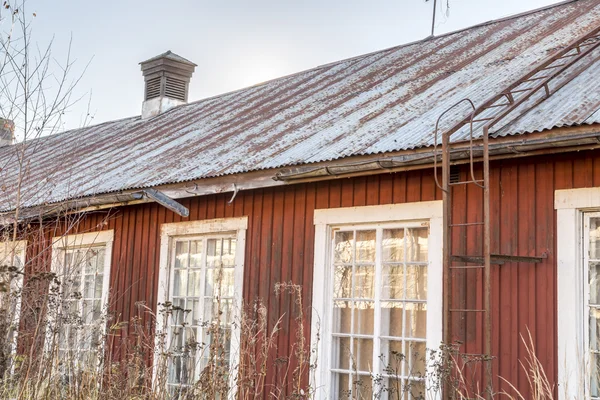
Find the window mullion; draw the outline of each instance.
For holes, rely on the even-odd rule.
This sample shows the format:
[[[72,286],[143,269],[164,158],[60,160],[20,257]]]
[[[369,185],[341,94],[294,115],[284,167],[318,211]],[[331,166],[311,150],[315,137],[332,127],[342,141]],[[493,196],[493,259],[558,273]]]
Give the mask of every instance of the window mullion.
[[[383,229],[379,227],[376,231],[375,260],[375,272],[374,297],[375,301],[374,308],[374,325],[373,362],[372,362],[374,377],[381,375],[382,363],[379,357],[381,353],[381,343],[380,339],[381,333],[381,315],[380,298],[382,283],[382,273],[383,269],[382,262],[383,244],[382,246]],[[373,396],[377,391],[373,387]]]

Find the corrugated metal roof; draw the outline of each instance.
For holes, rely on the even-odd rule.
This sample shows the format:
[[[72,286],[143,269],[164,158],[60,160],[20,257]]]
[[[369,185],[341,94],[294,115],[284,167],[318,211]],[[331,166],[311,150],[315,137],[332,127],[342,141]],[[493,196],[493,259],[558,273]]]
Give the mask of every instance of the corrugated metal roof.
[[[149,120],[134,117],[38,139],[27,144],[28,172],[23,184],[23,204],[30,206],[73,198],[231,174],[428,146],[433,143],[433,127],[438,116],[452,104],[467,96],[477,104],[490,97],[561,47],[600,24],[600,0],[578,0],[515,17],[491,22],[453,33],[337,62],[247,88],[178,107]],[[600,123],[599,63],[594,53],[586,70],[546,101],[496,130],[497,135],[521,134],[568,125]],[[2,209],[12,209],[17,171],[14,147],[0,148],[0,182],[4,183]],[[467,114],[466,110],[459,110],[445,122],[446,126]],[[466,132],[459,132],[457,140],[465,138]]]

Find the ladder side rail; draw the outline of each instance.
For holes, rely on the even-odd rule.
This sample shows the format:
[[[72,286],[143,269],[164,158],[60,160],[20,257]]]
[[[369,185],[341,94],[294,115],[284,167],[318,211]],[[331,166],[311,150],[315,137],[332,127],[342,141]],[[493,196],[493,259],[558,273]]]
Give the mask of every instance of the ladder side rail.
[[[483,137],[483,175],[484,180],[483,195],[484,238],[483,243],[484,269],[484,308],[486,312],[484,315],[484,350],[485,356],[489,358],[485,364],[484,383],[487,393],[486,398],[493,399],[492,353],[491,320],[491,233],[490,210],[490,178],[489,155],[489,129],[485,127]]]
[[[475,117],[493,106],[496,107],[494,104],[500,100],[508,97],[508,102],[505,106],[509,105],[513,103],[511,96],[505,95],[518,86],[522,84],[524,80],[529,79],[538,73],[544,68],[548,66],[571,51],[577,49],[580,43],[600,33],[600,25],[594,29],[580,36],[564,48],[534,66],[531,70],[509,85],[503,90],[486,100],[478,107],[473,111]],[[471,120],[473,116],[471,114],[458,122],[447,131],[451,135],[460,129]],[[580,56],[580,51],[575,55]],[[575,57],[578,59],[581,57]]]
[[[579,54],[577,58],[571,59],[571,61],[553,72],[552,74],[532,87],[528,92],[521,96],[503,110],[496,114],[493,119],[486,123],[484,130],[488,130],[498,122],[513,111],[540,90],[547,87],[548,83],[570,67],[577,61],[596,49],[596,48],[600,47],[600,40]],[[572,77],[561,84],[557,89],[559,89],[574,78],[574,74]],[[546,99],[551,94],[547,93]]]

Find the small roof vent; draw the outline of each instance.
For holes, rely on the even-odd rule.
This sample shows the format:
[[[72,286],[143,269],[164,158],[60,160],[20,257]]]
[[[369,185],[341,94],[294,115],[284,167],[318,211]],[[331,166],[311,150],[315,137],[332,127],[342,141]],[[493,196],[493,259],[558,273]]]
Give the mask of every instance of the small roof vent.
[[[142,108],[142,117],[143,119],[155,116],[176,106],[187,103],[189,84],[192,75],[195,69],[196,65],[188,60],[170,51],[164,53],[140,63],[142,72],[145,79],[145,89],[144,102]]]

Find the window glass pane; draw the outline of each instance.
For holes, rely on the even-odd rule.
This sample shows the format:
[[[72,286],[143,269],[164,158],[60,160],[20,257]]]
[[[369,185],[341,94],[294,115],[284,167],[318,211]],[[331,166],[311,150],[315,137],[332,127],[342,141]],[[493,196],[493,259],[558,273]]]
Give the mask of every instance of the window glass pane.
[[[83,269],[85,274],[95,274],[96,272],[97,264],[96,266],[97,259],[96,254],[97,256],[97,251],[93,249],[91,249],[85,253],[85,259]]]
[[[215,311],[212,299],[209,299],[205,298],[204,301],[204,307],[203,320],[205,324],[210,322],[213,318],[214,311]]]
[[[404,389],[407,394],[409,394],[405,397],[409,400],[422,400],[427,398],[425,382],[421,380],[408,380],[404,382]]]
[[[105,248],[99,248],[101,249],[96,249],[96,273],[100,274],[104,274],[105,260]]]
[[[382,286],[382,290],[381,297],[384,299],[405,299],[404,288],[404,265],[388,265],[383,267]]]
[[[335,397],[333,398],[340,399],[351,399],[350,383],[352,382],[352,377],[348,374],[342,374],[334,373],[334,379]]]
[[[86,275],[84,279],[84,285],[83,296],[86,298],[93,298],[95,293],[95,276],[93,275]]]
[[[590,349],[596,351],[600,350],[599,343],[600,345],[600,308],[590,307],[589,310],[589,331]]]
[[[375,248],[376,232],[373,230],[366,231],[356,231],[356,263],[373,263],[375,260]]]
[[[203,244],[202,240],[194,240],[190,242],[190,255],[189,268],[200,268],[202,261],[202,256]]]
[[[353,388],[354,398],[359,399],[372,399],[373,397],[372,378],[368,375],[359,375],[358,377],[354,377]]]
[[[382,302],[381,307],[381,322],[380,327],[382,336],[386,336],[403,337],[403,318],[404,304],[401,302]]]
[[[188,281],[187,296],[194,297],[199,297],[201,294],[201,281],[200,283],[202,271],[200,270],[195,271],[191,270],[188,273]],[[179,272],[181,271],[176,271]]]
[[[405,303],[406,311],[406,330],[405,334],[409,337],[418,338],[426,338],[427,307],[425,303],[412,303],[408,302]]]
[[[382,244],[383,250],[383,262],[404,262],[404,229],[384,229],[383,232],[383,240]]]
[[[353,239],[354,235],[352,231],[348,232],[337,231],[335,232],[334,251],[334,263],[343,263],[347,264],[352,262],[354,258],[353,256],[354,252],[354,241]]]
[[[408,265],[406,268],[406,298],[410,299],[427,300],[427,266],[422,266]]]
[[[222,262],[224,267],[233,267],[235,264],[235,239],[228,238],[223,240],[223,245]]]
[[[385,374],[395,376],[401,376],[403,373],[403,367],[405,356],[402,340],[381,340],[381,354],[382,370]]]
[[[589,276],[588,278],[589,282],[589,302],[592,304],[599,304],[600,300],[600,263],[594,262],[589,262]]]
[[[207,252],[207,267],[216,267],[221,266],[222,239],[208,239],[207,244],[208,247]]]
[[[200,304],[200,299],[189,299],[191,300],[187,300],[187,306],[190,311],[191,320],[191,324],[195,326],[202,324],[202,309]]]
[[[334,298],[352,298],[352,272],[353,270],[352,266],[334,266],[334,289],[333,294]]]
[[[354,303],[354,329],[353,333],[360,334],[365,334],[372,335],[374,326],[374,302],[359,301]]]
[[[172,299],[172,319],[171,323],[175,325],[182,325],[184,321],[185,317],[185,311],[186,307],[185,303],[185,299],[180,298]]]
[[[91,324],[98,316],[95,312],[94,305],[94,301],[92,300],[84,300],[83,303],[83,311],[82,316],[84,323],[89,324]]]
[[[184,269],[185,270],[174,270],[174,275],[173,296],[187,296],[187,277],[188,271]]]
[[[230,326],[233,321],[232,315],[233,299],[221,299],[219,300],[213,300],[213,309],[218,316],[218,320],[220,325],[226,327]]]
[[[591,217],[589,225],[589,258],[593,260],[600,260],[600,217]]]
[[[425,369],[427,360],[426,347],[426,342],[415,342],[405,341],[404,354],[408,362],[407,369],[405,372],[405,375],[415,378],[420,378],[425,376]]]
[[[221,296],[226,297],[233,297],[235,292],[234,283],[234,272],[235,272],[234,268],[223,268],[221,272],[222,276],[221,283]]]
[[[371,339],[355,338],[353,341],[353,352],[352,356],[353,370],[361,372],[368,372],[373,371],[373,340]]]
[[[216,289],[217,289],[215,285],[216,284],[217,276],[216,270],[211,268],[212,269],[207,269],[205,275],[205,281],[204,296],[207,296],[212,297],[216,295]]]
[[[355,266],[355,272],[354,276],[355,284],[353,298],[363,298],[370,299],[374,298],[375,266]]]
[[[590,355],[590,391],[591,396],[596,397],[600,397],[600,354],[593,352]]]
[[[98,299],[102,299],[102,292],[104,280],[104,276],[103,274],[99,274],[95,276],[95,284],[94,297]]]
[[[352,314],[351,301],[334,301],[333,318],[333,332],[342,333],[351,333],[351,322]]]
[[[412,262],[426,262],[428,255],[428,228],[410,228],[405,231],[407,235],[406,240],[407,261]]]
[[[333,368],[338,369],[350,370],[351,368],[350,360],[351,360],[351,337],[333,337],[333,351],[332,364]]]
[[[383,389],[385,394],[387,394],[387,400],[396,400],[398,399],[405,400],[405,396],[404,394],[402,380],[397,378],[385,378],[381,379],[381,385]],[[418,400],[422,400],[429,399],[426,397],[422,397],[424,398]],[[397,374],[390,373],[392,375],[397,376]]]
[[[189,259],[189,241],[176,241],[175,260],[175,268],[187,268]]]

